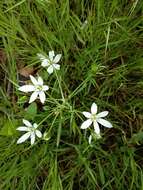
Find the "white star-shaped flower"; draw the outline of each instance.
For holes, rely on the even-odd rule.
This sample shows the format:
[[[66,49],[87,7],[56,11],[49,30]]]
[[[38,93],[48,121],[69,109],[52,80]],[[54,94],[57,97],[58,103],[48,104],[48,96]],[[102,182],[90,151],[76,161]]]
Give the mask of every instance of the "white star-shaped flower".
[[[33,125],[28,121],[24,119],[23,120],[23,124],[24,122],[25,126],[18,127],[17,130],[21,131],[25,131],[26,133],[19,138],[17,142],[17,144],[23,143],[25,141],[29,138],[31,139],[31,145],[33,145],[35,141],[36,136],[40,138],[42,137],[42,133],[38,130],[37,129],[38,126],[35,122]]]
[[[47,72],[50,74],[53,73],[54,70],[60,70],[60,66],[61,65],[57,64],[60,60],[62,55],[61,54],[57,54],[56,57],[54,51],[52,50],[53,51],[49,51],[49,56],[47,57],[39,53],[37,55],[41,61],[42,62],[41,66],[47,68]]]
[[[43,79],[40,77],[38,77],[37,81],[36,78],[30,75],[30,78],[33,84],[34,85],[26,85],[19,87],[19,90],[23,92],[33,92],[30,98],[29,103],[33,103],[31,102],[35,101],[39,96],[41,103],[44,103],[46,99],[45,90],[46,92],[49,88],[49,86],[45,85],[43,85]]]
[[[93,123],[94,128],[94,132],[98,135],[100,135],[100,131],[99,124],[103,125],[104,127],[111,128],[112,126],[112,124],[108,121],[102,118],[108,115],[108,111],[104,111],[97,114],[97,106],[94,102],[91,107],[91,113],[87,112],[83,112],[82,111],[83,115],[88,119],[82,123],[81,128],[82,129],[86,129]],[[91,140],[91,137],[90,138]]]

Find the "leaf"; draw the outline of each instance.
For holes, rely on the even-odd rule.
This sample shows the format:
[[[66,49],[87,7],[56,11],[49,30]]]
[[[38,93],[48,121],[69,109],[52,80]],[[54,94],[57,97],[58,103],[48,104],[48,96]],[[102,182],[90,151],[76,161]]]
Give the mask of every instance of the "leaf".
[[[17,121],[13,120],[11,120],[7,119],[4,123],[3,127],[0,131],[0,135],[7,136],[13,136],[16,132]]]
[[[131,137],[130,143],[136,144],[140,144],[143,140],[143,132],[141,130],[140,132],[133,134],[132,139]]]
[[[25,117],[28,119],[34,119],[35,115],[36,117],[37,111],[37,105],[34,101],[33,103],[29,105],[26,111]]]
[[[27,96],[23,96],[19,98],[17,102],[18,104],[22,104],[23,102],[23,104],[27,102],[28,100]]]
[[[75,119],[73,119],[72,124],[72,130],[74,134],[75,136],[76,134],[76,132],[78,127],[76,123]]]
[[[92,64],[91,66],[91,70],[93,73],[97,73],[98,69],[98,66],[96,64]]]
[[[57,148],[59,146],[60,140],[62,129],[61,123],[60,123],[58,128],[57,139]]]

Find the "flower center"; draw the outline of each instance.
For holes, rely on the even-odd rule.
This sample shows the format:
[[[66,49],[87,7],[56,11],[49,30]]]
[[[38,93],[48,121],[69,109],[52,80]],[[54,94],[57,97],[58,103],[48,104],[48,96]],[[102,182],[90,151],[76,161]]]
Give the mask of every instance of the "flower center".
[[[34,132],[35,130],[35,128],[33,127],[29,127],[30,131],[30,132]]]
[[[42,91],[43,87],[41,85],[37,85],[39,86],[36,86],[36,91]]]
[[[96,120],[96,114],[92,114],[91,116],[91,120],[94,121]]]
[[[52,62],[54,61],[49,59],[49,64],[52,65],[53,65],[54,62]]]

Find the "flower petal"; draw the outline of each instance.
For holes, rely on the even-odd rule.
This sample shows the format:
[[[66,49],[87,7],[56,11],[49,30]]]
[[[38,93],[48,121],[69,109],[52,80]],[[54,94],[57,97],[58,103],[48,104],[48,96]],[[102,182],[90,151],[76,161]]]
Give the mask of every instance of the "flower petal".
[[[44,67],[50,66],[48,65],[50,64],[48,59],[44,59],[42,62],[41,66]]]
[[[38,130],[35,131],[35,132],[38,137],[41,138],[42,137],[42,133]]]
[[[29,103],[31,103],[36,100],[37,97],[39,93],[37,92],[33,92],[30,98]]]
[[[44,92],[42,90],[39,94],[39,96],[41,103],[45,104],[44,103],[46,99],[46,96]]]
[[[37,53],[38,58],[42,61],[46,59],[46,57],[42,54],[41,53]]]
[[[92,114],[96,114],[97,112],[97,106],[94,102],[91,107],[91,112]]]
[[[35,141],[35,134],[36,133],[32,132],[30,137],[31,139],[31,145],[33,145]]]
[[[29,128],[27,127],[22,126],[20,127],[19,127],[15,130],[22,131],[29,131]]]
[[[43,85],[43,81],[42,77],[39,76],[38,79],[38,83],[39,85]]]
[[[60,60],[62,55],[61,54],[57,54],[54,59],[53,61],[54,63],[58,63]]]
[[[47,71],[49,74],[53,73],[53,67],[54,66],[50,65],[47,70]]]
[[[81,126],[81,129],[86,129],[92,124],[92,120],[91,119],[87,119],[89,120],[84,121]]]
[[[101,118],[97,118],[97,122],[104,126],[104,127],[111,128],[113,127],[111,123],[110,122],[106,120]]]
[[[91,144],[92,136],[93,135],[90,135],[88,140],[89,144]]]
[[[91,118],[91,113],[87,112],[82,112],[85,117],[87,118]]]
[[[49,86],[45,85],[43,85],[42,90],[45,91],[49,90]]]
[[[104,111],[99,113],[95,116],[98,118],[107,116],[109,112],[108,111]]]
[[[30,137],[30,132],[27,133],[23,135],[18,139],[17,144],[23,143],[25,141]]]
[[[99,135],[100,133],[100,129],[98,124],[95,120],[93,124],[94,125],[94,129],[95,133]]]
[[[23,124],[24,122],[25,126],[30,127],[32,127],[32,124],[27,120],[23,119]]]
[[[53,49],[52,51],[49,51],[49,57],[50,61],[53,61],[53,57],[55,56]]]
[[[39,126],[35,123],[34,122],[33,126],[35,129]]]
[[[19,87],[18,90],[24,92],[31,92],[35,90],[35,87],[32,85],[26,85]]]
[[[32,82],[34,85],[38,85],[38,80],[37,82],[36,78],[31,75],[30,74],[30,78]]]
[[[54,62],[53,66],[55,69],[60,70],[60,65],[59,64],[55,64]]]

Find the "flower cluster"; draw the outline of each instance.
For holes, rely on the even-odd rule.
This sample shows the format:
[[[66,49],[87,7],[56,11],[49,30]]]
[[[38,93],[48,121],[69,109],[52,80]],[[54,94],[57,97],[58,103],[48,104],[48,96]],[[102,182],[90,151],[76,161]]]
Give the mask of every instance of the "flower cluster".
[[[33,92],[32,93],[30,97],[29,102],[30,103],[34,102],[37,98],[40,99],[41,103],[44,104],[46,99],[46,97],[45,92],[49,90],[49,87],[50,86],[42,84],[44,83],[42,77],[38,76],[37,80],[34,76],[31,75],[29,76],[32,84],[27,84],[22,86],[18,88],[19,91],[27,93],[29,92]],[[35,141],[35,138],[36,136],[40,138],[42,137],[42,133],[38,130],[37,129],[38,126],[35,122],[33,125],[28,121],[24,119],[23,120],[23,124],[24,122],[25,126],[18,127],[17,130],[21,131],[25,131],[28,132],[18,139],[17,144],[23,143],[25,141],[30,138],[31,140],[31,145],[33,145]],[[53,73],[54,70],[60,70],[60,66],[61,65],[57,64],[60,60],[61,58],[61,54],[55,55],[54,51],[49,51],[49,56],[47,56],[47,57],[39,53],[37,54],[38,58],[42,61],[41,66],[47,68],[47,72],[50,74]]]
[[[91,107],[91,113],[86,111],[82,112],[83,114],[87,119],[87,120],[82,123],[81,128],[81,129],[85,129],[89,128],[93,123],[94,130],[94,134],[93,132],[89,137],[89,144],[91,144],[92,136],[94,135],[97,139],[101,138],[100,129],[99,125],[103,125],[104,127],[111,128],[112,124],[108,121],[104,119],[103,118],[108,115],[108,111],[104,111],[97,114],[97,106],[94,102]],[[30,95],[29,103],[33,103],[36,99],[40,99],[41,103],[44,104],[46,100],[46,96],[45,92],[49,90],[49,86],[44,84],[42,77],[38,76],[36,79],[34,76],[30,75],[31,84],[27,84],[22,86],[18,88],[19,91],[27,93],[32,92],[31,97]],[[36,135],[39,139],[45,136],[37,129],[39,125],[35,124],[37,123],[31,124],[28,120],[24,119],[23,120],[24,126],[21,126],[17,128],[18,131],[27,132],[19,138],[17,142],[17,144],[18,144],[22,143],[28,139],[32,140],[31,141],[31,145],[33,145],[35,141]],[[48,56],[42,55],[44,54],[38,53],[37,55],[41,62],[41,66],[45,68],[49,74],[51,74],[56,70],[60,70],[60,66],[58,63],[60,60],[62,55],[60,54],[55,55],[54,51],[49,51],[49,55]]]

